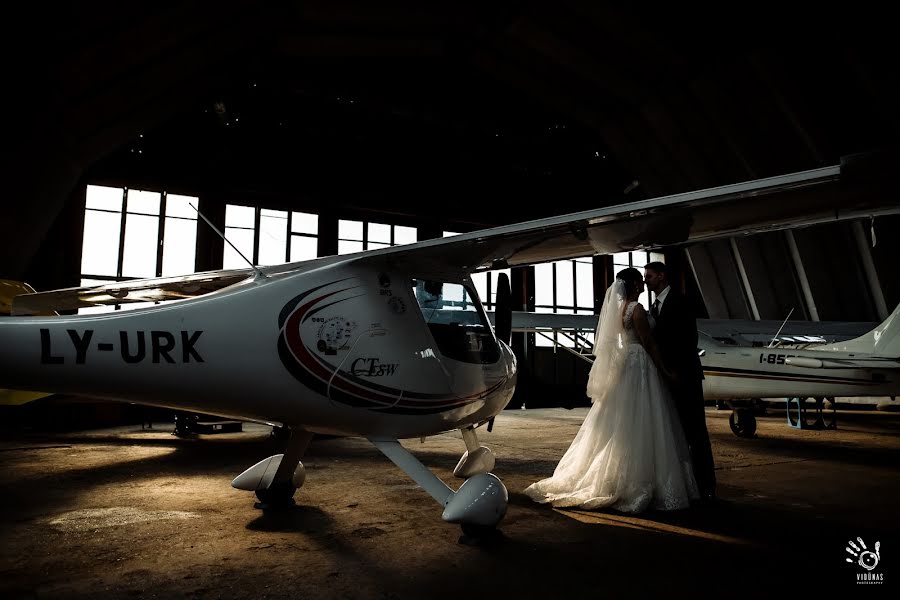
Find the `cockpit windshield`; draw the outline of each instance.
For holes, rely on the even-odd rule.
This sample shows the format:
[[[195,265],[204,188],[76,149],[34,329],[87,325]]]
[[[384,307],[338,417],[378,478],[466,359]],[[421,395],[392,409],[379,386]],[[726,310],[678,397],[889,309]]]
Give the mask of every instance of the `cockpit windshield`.
[[[425,320],[442,354],[446,357],[465,362],[484,364],[495,363],[499,358],[499,350],[488,321],[483,309],[474,292],[462,284],[421,279],[413,280],[413,291]]]

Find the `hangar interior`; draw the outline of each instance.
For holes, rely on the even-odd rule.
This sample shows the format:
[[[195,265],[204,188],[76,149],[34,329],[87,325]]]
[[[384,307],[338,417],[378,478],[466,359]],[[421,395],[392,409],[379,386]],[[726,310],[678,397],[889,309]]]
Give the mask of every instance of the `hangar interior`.
[[[897,76],[885,23],[866,15],[815,13],[780,6],[777,18],[762,8],[733,17],[680,6],[641,8],[583,1],[423,4],[406,2],[370,3],[342,0],[249,5],[196,1],[173,5],[144,2],[60,6],[46,12],[19,6],[10,48],[7,141],[7,213],[0,226],[6,244],[0,278],[24,280],[40,290],[245,265],[188,206],[189,201],[257,264],[271,264],[379,247],[832,165],[855,153],[893,150],[900,127]],[[765,320],[825,321],[880,322],[900,301],[900,282],[896,276],[898,217],[880,217],[871,222],[832,224],[696,244],[514,269],[511,274],[516,310],[594,314],[615,270],[663,256],[703,318]],[[571,406],[587,404],[583,392],[588,366],[533,334],[517,334],[514,342],[527,381],[511,406]],[[492,308],[495,274],[475,276],[481,299]]]

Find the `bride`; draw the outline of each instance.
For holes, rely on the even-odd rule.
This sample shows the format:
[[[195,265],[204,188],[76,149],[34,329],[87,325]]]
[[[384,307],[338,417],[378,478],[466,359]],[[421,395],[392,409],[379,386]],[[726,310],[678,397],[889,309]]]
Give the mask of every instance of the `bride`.
[[[535,501],[561,507],[601,508],[608,507],[622,512],[639,513],[650,507],[663,510],[686,508],[699,494],[691,466],[689,450],[670,393],[662,375],[668,376],[651,335],[654,320],[637,301],[644,285],[641,273],[632,267],[621,271],[606,293],[598,324],[594,350],[595,360],[590,372],[587,390],[593,404],[574,440],[556,468],[553,475],[526,488],[525,493]]]

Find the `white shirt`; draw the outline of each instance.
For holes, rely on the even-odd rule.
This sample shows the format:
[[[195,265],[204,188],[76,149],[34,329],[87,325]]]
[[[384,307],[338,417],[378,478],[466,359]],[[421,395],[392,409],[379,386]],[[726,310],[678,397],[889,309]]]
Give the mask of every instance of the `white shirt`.
[[[658,294],[655,302],[658,302],[658,310],[661,314],[663,304],[670,290],[670,286],[666,286],[664,290]]]

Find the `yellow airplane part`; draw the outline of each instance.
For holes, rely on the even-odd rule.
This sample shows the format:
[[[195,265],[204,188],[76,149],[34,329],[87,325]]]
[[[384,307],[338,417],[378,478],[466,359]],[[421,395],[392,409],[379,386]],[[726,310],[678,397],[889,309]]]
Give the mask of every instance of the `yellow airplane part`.
[[[21,405],[50,395],[52,394],[41,392],[35,392],[15,390],[0,389],[0,405],[9,406],[14,406]]]
[[[27,283],[11,280],[0,279],[0,315],[11,315],[13,298],[18,295],[35,293],[35,290]]]

